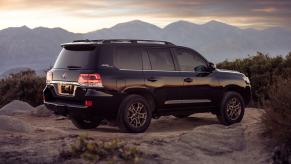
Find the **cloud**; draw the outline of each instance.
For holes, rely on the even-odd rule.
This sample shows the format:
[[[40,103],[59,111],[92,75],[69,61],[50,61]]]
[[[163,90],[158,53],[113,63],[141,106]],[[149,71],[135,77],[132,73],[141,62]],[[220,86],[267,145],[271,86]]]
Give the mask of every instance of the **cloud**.
[[[204,22],[213,19],[221,20],[228,23],[255,26],[253,27],[282,26],[290,28],[291,23],[290,19],[291,15],[291,0],[209,0],[156,0],[152,1],[148,0],[124,0],[120,1],[112,0],[51,0],[47,1],[31,0],[0,0],[0,12],[24,12],[41,11],[45,12],[45,17],[50,17],[50,13],[54,15],[59,14],[64,16],[82,19],[94,19],[129,18],[134,18],[138,19],[145,18],[150,21],[151,19],[163,22],[166,20],[180,19]]]

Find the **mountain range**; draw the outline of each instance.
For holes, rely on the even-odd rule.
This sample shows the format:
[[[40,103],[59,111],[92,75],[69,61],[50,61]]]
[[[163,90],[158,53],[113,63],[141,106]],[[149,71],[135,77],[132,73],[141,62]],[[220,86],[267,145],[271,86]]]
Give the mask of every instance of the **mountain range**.
[[[0,73],[12,69],[19,67],[27,68],[28,67],[37,70],[43,70],[52,66],[61,48],[59,44],[81,39],[146,39],[165,40],[173,43],[179,45],[190,47],[199,52],[210,61],[217,63],[226,59],[231,60],[246,57],[249,55],[253,55],[258,51],[268,53],[274,55],[285,55],[291,51],[291,32],[285,29],[277,27],[262,30],[250,29],[243,29],[217,21],[213,21],[203,24],[196,24],[184,21],[178,21],[170,24],[162,28],[152,24],[138,20],[118,24],[110,28],[106,28],[86,33],[75,33],[67,31],[61,28],[50,28],[40,27],[32,29],[25,26],[19,27],[13,27],[0,30]]]

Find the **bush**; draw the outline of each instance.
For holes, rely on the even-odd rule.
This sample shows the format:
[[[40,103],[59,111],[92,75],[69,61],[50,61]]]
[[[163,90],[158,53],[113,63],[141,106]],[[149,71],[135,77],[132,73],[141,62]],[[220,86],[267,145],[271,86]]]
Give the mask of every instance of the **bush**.
[[[12,74],[5,78],[0,80],[0,108],[12,101],[15,100],[19,100],[24,101],[29,103],[30,105],[35,106],[42,104],[43,100],[42,96],[42,92],[45,86],[45,77],[41,77],[36,75],[35,71],[29,70],[28,71],[20,72],[21,73]]]
[[[133,147],[126,146],[126,144],[122,142],[117,139],[114,139],[110,141],[103,141],[95,142],[87,136],[83,135],[84,136],[79,136],[78,140],[76,144],[71,145],[71,150],[61,152],[60,157],[64,159],[77,158],[81,158],[88,161],[96,163],[99,161],[108,161],[112,163],[116,163],[118,161],[122,161],[126,162],[135,163],[141,161],[144,154],[140,151]]]
[[[271,97],[265,108],[266,112],[264,116],[264,121],[265,125],[268,130],[277,141],[286,143],[287,142],[291,142],[291,78],[287,78],[289,79],[280,80],[274,85],[271,88],[270,93]]]
[[[253,100],[256,105],[263,106],[266,100],[268,100],[270,97],[269,93],[270,87],[278,78],[284,78],[291,77],[291,52],[285,57],[279,56],[275,57],[271,57],[267,54],[265,54],[258,52],[257,55],[253,56],[243,59],[238,59],[231,62],[226,60],[226,61],[217,64],[217,67],[223,69],[235,70],[243,73],[250,78],[251,83],[252,87],[252,92]]]
[[[281,145],[275,151],[273,158],[276,163],[283,163],[286,162],[287,164],[289,159],[291,163],[291,91],[291,78],[286,79],[281,79],[275,82],[276,83],[272,86],[269,94],[271,95],[269,102],[265,106],[266,111],[263,117],[263,122],[266,129],[271,138],[275,141],[276,145]]]

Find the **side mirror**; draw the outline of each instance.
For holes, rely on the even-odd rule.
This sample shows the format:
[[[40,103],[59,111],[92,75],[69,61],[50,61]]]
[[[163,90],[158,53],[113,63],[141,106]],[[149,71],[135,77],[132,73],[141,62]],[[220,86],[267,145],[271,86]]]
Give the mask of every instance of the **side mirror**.
[[[210,62],[208,65],[208,67],[210,71],[214,71],[216,69],[216,65],[214,63]]]

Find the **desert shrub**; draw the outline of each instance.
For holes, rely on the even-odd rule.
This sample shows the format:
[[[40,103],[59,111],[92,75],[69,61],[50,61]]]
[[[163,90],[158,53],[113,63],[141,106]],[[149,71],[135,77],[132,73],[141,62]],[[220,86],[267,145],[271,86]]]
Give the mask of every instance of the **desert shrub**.
[[[14,100],[21,100],[29,103],[30,105],[35,106],[42,104],[42,90],[44,89],[45,85],[45,77],[41,77],[36,75],[35,71],[29,70],[26,71],[14,74],[12,74],[5,78],[0,80],[0,108],[10,102]]]
[[[264,116],[264,122],[267,128],[274,138],[281,142],[291,142],[291,91],[291,78],[287,78],[289,79],[284,79],[278,80],[278,82],[271,87],[270,93],[271,97],[265,108],[266,112]]]
[[[256,105],[263,106],[264,104],[270,97],[269,93],[270,87],[278,78],[284,78],[291,77],[291,52],[286,57],[278,56],[274,57],[270,57],[269,55],[258,52],[255,56],[250,56],[244,59],[237,59],[233,61],[225,61],[217,64],[217,68],[235,70],[243,73],[250,78],[251,83],[252,87],[252,92],[253,100]]]
[[[77,158],[81,158],[90,162],[92,162],[96,163],[99,161],[107,161],[113,163],[115,163],[119,161],[134,163],[141,161],[144,155],[145,154],[140,151],[134,147],[132,147],[126,146],[126,144],[117,139],[115,139],[108,141],[99,141],[97,142],[92,139],[91,139],[86,135],[81,135],[83,136],[79,136],[77,141],[75,144],[71,145],[71,149],[68,151],[62,151],[60,155],[60,157],[64,159]]]
[[[281,145],[275,150],[273,158],[276,163],[286,163],[291,162],[291,91],[291,78],[286,79],[282,79],[278,80],[271,86],[270,93],[271,96],[269,101],[265,106],[266,111],[263,117],[263,122],[267,132],[269,134],[276,144],[277,145]]]

